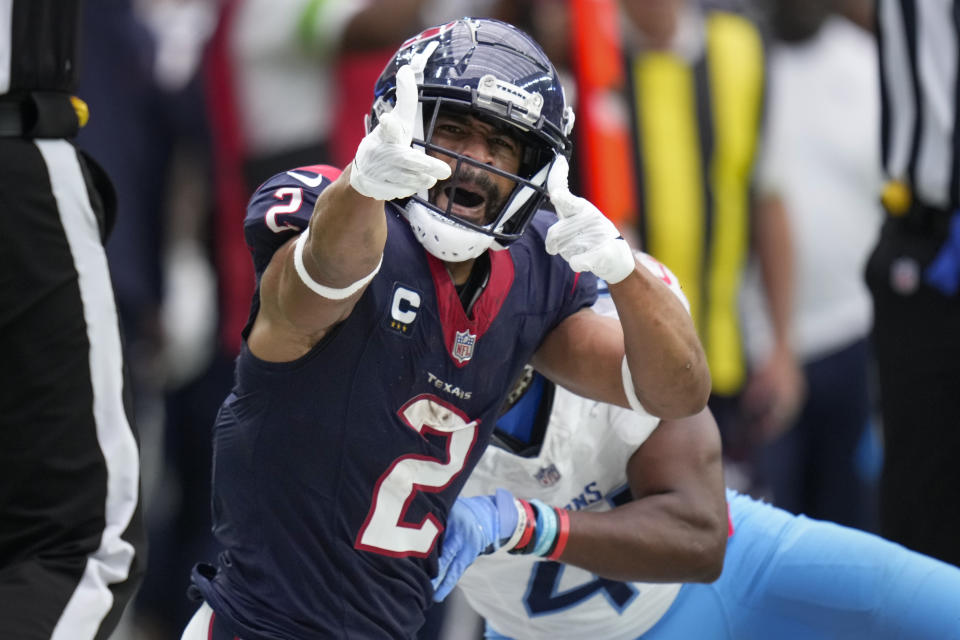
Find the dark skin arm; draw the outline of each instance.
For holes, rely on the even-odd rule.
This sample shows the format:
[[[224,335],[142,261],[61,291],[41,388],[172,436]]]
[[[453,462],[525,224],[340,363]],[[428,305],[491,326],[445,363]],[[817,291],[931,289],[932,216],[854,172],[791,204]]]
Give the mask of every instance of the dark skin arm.
[[[622,359],[627,355],[637,397],[648,412],[662,418],[678,418],[695,414],[705,406],[710,390],[710,376],[703,350],[689,314],[674,294],[653,272],[638,263],[632,274],[609,289],[617,308],[619,320],[584,309],[567,317],[546,338],[531,361],[535,368],[556,383],[582,396],[629,408],[621,376]]]
[[[304,251],[304,267],[314,280],[327,286],[338,288],[345,287],[369,274],[376,266],[383,252],[387,236],[384,202],[360,195],[348,184],[352,167],[348,166],[341,176],[319,195],[310,222],[310,235]],[[333,300],[316,294],[307,287],[294,270],[294,238],[275,253],[261,280],[261,308],[252,328],[248,343],[253,353],[261,359],[277,362],[291,361],[305,354],[334,325],[349,316],[364,289],[343,300]]]
[[[723,566],[728,529],[727,509],[722,471],[720,438],[715,421],[707,408],[700,413],[687,418],[663,421],[637,450],[628,462],[627,473],[634,501],[605,512],[570,512],[570,536],[560,561],[581,567],[605,578],[623,581],[668,582],[711,582],[719,576]]]

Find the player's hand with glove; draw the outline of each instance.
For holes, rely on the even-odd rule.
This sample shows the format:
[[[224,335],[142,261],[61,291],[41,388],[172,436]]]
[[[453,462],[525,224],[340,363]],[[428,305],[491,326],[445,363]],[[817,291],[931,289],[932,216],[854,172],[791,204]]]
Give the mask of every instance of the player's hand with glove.
[[[389,200],[408,197],[419,191],[431,188],[439,180],[448,178],[451,173],[450,166],[444,161],[427,155],[423,148],[415,148],[411,146],[415,120],[418,115],[418,90],[414,74],[409,65],[404,65],[396,73],[396,98],[393,110],[381,116],[377,125],[359,144],[351,169],[350,184],[361,195],[380,200]]]
[[[458,498],[449,514],[438,564],[438,575],[432,580],[435,601],[440,602],[448,595],[462,575],[479,555],[492,553],[499,549],[512,554],[531,554],[557,561],[564,551],[569,534],[570,522],[568,512],[535,499],[530,500],[518,499],[505,489],[498,489],[494,495]]]
[[[587,200],[573,195],[568,188],[568,162],[564,156],[558,155],[547,179],[547,191],[560,219],[548,229],[545,241],[546,251],[552,255],[560,254],[575,272],[589,271],[611,284],[619,282],[633,272],[636,263],[630,247],[612,222],[595,206]]]
[[[512,537],[518,526],[518,513],[512,493],[499,488],[495,494],[457,499],[448,516],[438,564],[438,575],[432,580],[435,601],[440,602],[450,593],[463,573],[479,555],[493,553]]]

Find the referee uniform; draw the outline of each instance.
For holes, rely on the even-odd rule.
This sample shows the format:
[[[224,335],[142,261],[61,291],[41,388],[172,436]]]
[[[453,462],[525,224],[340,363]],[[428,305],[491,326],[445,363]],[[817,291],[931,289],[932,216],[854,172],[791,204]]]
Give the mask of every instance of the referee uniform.
[[[86,116],[84,105],[70,96],[75,80],[79,0],[0,0],[0,382],[0,637],[27,640],[46,638],[81,640],[109,637],[143,572],[142,526],[140,517],[138,447],[131,424],[117,316],[103,245],[109,230],[114,206],[111,184],[101,170],[69,142]]]
[[[958,61],[960,50],[960,6],[956,0],[880,0],[876,6],[882,93],[882,147],[884,167],[890,179],[882,196],[888,214],[877,245],[868,262],[866,276],[874,301],[875,320],[874,333],[885,440],[885,461],[880,490],[881,534],[908,547],[960,566],[960,301],[960,139]]]

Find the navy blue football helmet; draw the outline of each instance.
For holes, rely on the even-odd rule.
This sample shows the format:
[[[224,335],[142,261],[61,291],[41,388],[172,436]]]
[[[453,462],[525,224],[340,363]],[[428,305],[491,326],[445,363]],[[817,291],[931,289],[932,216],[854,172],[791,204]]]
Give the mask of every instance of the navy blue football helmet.
[[[420,108],[413,144],[455,159],[454,176],[463,162],[514,180],[516,185],[494,218],[481,226],[451,215],[452,198],[445,210],[430,202],[426,191],[409,198],[403,210],[421,244],[436,257],[448,261],[461,261],[475,257],[490,247],[501,249],[520,237],[546,196],[545,181],[556,154],[570,156],[573,113],[566,103],[558,73],[541,48],[531,37],[511,25],[493,19],[465,18],[426,30],[405,42],[387,65],[375,85],[375,99],[367,130],[374,128],[380,115],[391,110],[395,99],[397,69],[409,63],[418,81]],[[438,112],[448,109],[464,112],[486,121],[509,125],[511,133],[523,144],[523,157],[516,175],[431,144]]]

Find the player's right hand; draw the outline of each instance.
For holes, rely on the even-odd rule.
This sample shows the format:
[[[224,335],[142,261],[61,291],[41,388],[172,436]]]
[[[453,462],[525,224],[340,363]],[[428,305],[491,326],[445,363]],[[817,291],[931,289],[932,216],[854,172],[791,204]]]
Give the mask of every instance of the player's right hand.
[[[418,115],[418,90],[413,71],[408,65],[403,65],[396,73],[396,100],[393,110],[381,116],[376,127],[361,141],[352,164],[349,184],[362,195],[379,200],[389,200],[408,197],[419,191],[431,188],[439,180],[448,178],[451,173],[450,166],[444,161],[427,155],[423,148],[411,147],[415,120]]]
[[[438,575],[431,581],[435,591],[433,601],[440,602],[452,591],[460,577],[479,555],[492,553],[510,539],[518,524],[518,517],[512,493],[504,489],[498,489],[495,495],[488,495],[458,498],[448,515],[438,566]]]

